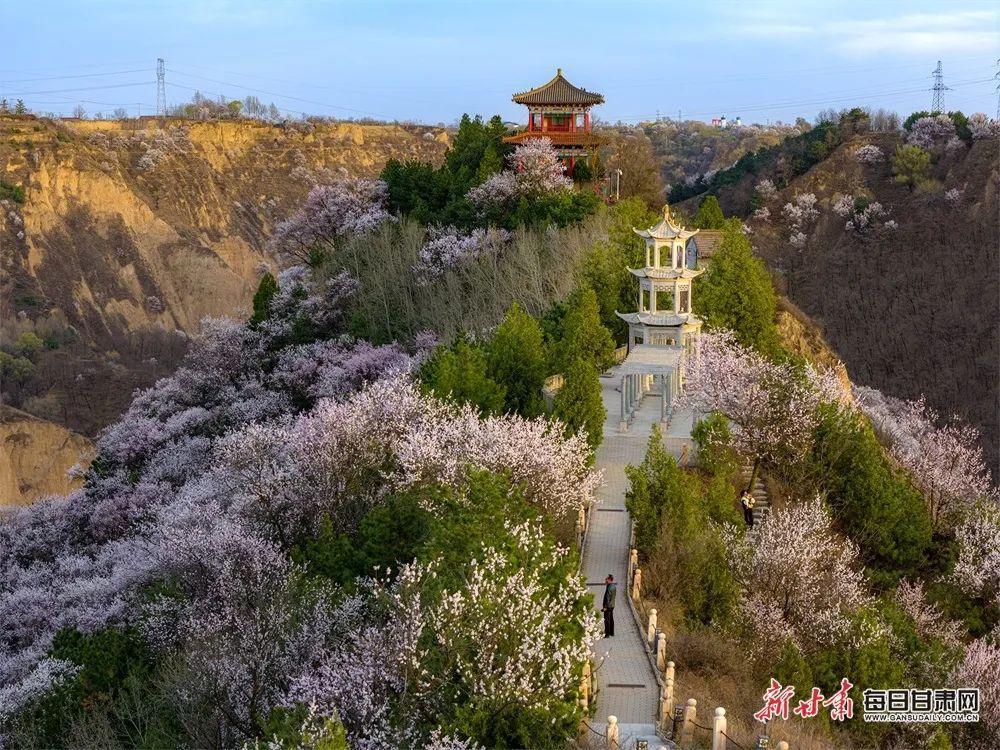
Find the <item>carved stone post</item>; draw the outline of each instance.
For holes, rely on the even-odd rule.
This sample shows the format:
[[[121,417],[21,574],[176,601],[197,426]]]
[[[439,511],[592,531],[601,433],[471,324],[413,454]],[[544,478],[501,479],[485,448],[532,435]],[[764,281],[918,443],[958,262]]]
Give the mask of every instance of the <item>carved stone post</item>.
[[[725,733],[727,729],[727,721],[725,708],[721,707],[716,707],[712,730],[712,750],[726,750],[726,740]]]
[[[683,721],[681,729],[680,738],[682,744],[688,744],[693,742],[694,736],[695,722],[697,718],[697,701],[693,698],[689,698],[686,703],[683,714]]]
[[[664,684],[661,690],[661,709],[663,725],[664,730],[669,730],[671,725],[674,708],[674,680],[671,676],[665,679]]]
[[[662,632],[657,633],[656,646],[656,661],[658,671],[664,671],[666,664],[666,635]]]
[[[619,742],[619,730],[617,717],[613,715],[608,715],[608,723],[606,731],[606,746],[607,750],[616,750],[620,747]]]
[[[784,741],[780,741],[776,746],[776,750],[789,750],[789,746],[788,742]]]
[[[652,608],[649,613],[646,637],[647,645],[652,650],[655,641],[657,620],[657,612],[655,608]]]
[[[672,661],[667,661],[664,671],[664,678],[671,680],[675,679],[675,663]]]
[[[632,590],[631,594],[634,601],[639,601],[641,596],[641,568],[636,568],[634,572],[632,584]]]
[[[636,548],[630,549],[629,561],[628,574],[630,578],[637,567],[637,557],[638,553]]]
[[[589,659],[584,662],[581,683],[581,691],[580,704],[585,713],[588,709],[589,703],[591,672],[591,668]]]

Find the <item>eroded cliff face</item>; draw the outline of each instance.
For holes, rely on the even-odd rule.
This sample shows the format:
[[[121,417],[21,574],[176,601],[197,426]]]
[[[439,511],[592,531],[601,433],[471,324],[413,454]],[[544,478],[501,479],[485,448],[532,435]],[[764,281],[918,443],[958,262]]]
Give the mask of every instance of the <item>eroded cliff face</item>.
[[[262,272],[276,265],[266,251],[266,240],[275,224],[292,212],[313,185],[342,176],[376,176],[389,158],[440,161],[447,146],[447,132],[436,128],[343,124],[278,126],[246,121],[209,122],[159,121],[59,121],[0,117],[0,178],[8,187],[0,187],[0,339],[10,351],[19,336],[33,331],[46,345],[34,354],[34,374],[18,383],[8,377],[2,387],[6,400],[33,414],[91,435],[114,418],[130,400],[132,392],[173,368],[203,316],[245,315]],[[23,187],[23,202],[10,190]]]
[[[94,445],[90,440],[53,423],[42,420],[10,407],[0,406],[0,506],[29,503],[47,495],[64,494],[78,488],[82,483],[82,478],[75,472],[69,471],[75,466],[85,467],[94,456]]]

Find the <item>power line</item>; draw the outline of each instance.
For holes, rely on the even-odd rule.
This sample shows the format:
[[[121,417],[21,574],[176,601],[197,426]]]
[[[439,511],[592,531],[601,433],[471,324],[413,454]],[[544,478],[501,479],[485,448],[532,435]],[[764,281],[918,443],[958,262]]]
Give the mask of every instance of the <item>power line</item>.
[[[378,113],[316,101],[270,91],[249,87],[220,80],[169,69],[173,72],[185,77],[197,79],[245,90],[253,93],[276,97],[304,103],[352,112],[382,118],[387,117]]]
[[[7,79],[2,82],[5,84],[35,82],[55,80],[60,80],[86,78],[120,75],[142,72],[148,72],[148,69],[130,69],[127,70],[88,74],[81,74],[62,76],[41,77],[21,79]]]
[[[51,94],[110,89],[140,86],[148,86],[148,80],[142,82],[126,83],[63,89],[55,89],[38,91],[18,92],[8,92],[6,96],[31,96],[41,94]]]

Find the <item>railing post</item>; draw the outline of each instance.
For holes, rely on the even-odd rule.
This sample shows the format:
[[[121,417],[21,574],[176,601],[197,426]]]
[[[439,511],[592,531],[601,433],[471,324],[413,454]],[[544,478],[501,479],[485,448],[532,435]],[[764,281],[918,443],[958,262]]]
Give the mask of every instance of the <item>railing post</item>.
[[[634,602],[639,602],[641,598],[641,568],[636,568],[634,572],[632,583],[632,590],[631,595]]]
[[[609,714],[606,732],[606,746],[607,750],[616,750],[620,747],[619,742],[619,730],[617,717]]]
[[[661,690],[661,710],[664,730],[668,730],[673,715],[674,707],[674,678],[667,678]]]
[[[788,742],[784,741],[780,741],[776,746],[776,750],[789,750],[789,746]]]
[[[590,683],[591,675],[591,668],[589,659],[584,662],[581,684],[581,691],[580,704],[585,713],[589,706]]]
[[[661,672],[665,670],[666,662],[666,635],[662,631],[657,634],[656,647],[656,661],[657,669]]]
[[[655,608],[651,608],[648,617],[648,621],[646,639],[648,648],[652,649],[653,648],[656,635],[657,615],[657,611]]]
[[[675,678],[675,663],[672,661],[667,661],[664,671],[664,675],[665,679],[674,680]]]
[[[684,708],[680,740],[682,744],[688,744],[693,742],[694,736],[695,722],[697,718],[697,700],[689,697]]]
[[[716,707],[712,730],[712,750],[726,750],[726,738],[725,733],[727,729],[727,721],[725,708],[721,707]]]
[[[637,567],[637,551],[634,547],[630,551],[628,573],[630,580],[633,573]]]

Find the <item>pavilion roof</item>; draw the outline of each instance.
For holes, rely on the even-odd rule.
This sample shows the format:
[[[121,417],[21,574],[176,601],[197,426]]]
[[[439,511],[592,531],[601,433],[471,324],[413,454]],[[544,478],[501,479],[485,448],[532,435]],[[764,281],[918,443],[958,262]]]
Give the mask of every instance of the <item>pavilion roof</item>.
[[[588,91],[573,85],[564,77],[560,68],[552,79],[543,85],[527,91],[514,94],[512,99],[515,103],[529,105],[593,105],[605,103],[602,95]]]
[[[663,217],[659,223],[646,229],[632,229],[636,234],[646,239],[673,239],[677,238],[686,239],[691,237],[698,233],[699,230],[687,230],[682,227],[673,221],[670,213],[669,206],[665,205],[663,211]]]

